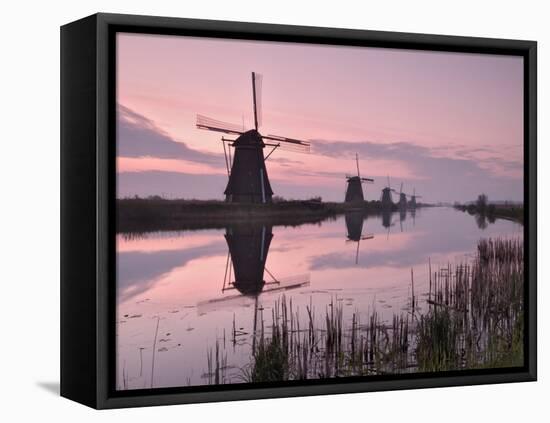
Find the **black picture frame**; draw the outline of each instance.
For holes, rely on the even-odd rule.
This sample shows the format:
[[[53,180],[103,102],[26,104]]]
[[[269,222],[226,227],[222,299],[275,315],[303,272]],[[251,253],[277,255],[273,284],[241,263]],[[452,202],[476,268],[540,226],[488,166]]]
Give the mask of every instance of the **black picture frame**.
[[[513,382],[534,381],[537,376],[537,283],[537,201],[536,197],[537,81],[537,44],[533,41],[526,41],[326,28],[141,16],[99,13],[68,24],[61,28],[61,395],[97,409],[314,395]],[[114,354],[115,220],[115,104],[115,34],[119,31],[156,34],[188,35],[224,38],[354,46],[370,46],[422,50],[517,55],[524,57],[524,180],[526,281],[525,286],[525,365],[520,368],[457,371],[434,374],[415,374],[272,384],[237,385],[122,391],[114,390]]]

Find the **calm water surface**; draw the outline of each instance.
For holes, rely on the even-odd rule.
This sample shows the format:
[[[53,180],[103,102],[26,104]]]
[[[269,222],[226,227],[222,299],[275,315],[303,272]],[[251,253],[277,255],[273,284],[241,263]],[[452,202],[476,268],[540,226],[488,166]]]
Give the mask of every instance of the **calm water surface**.
[[[476,221],[474,217],[450,208],[424,208],[416,211],[415,215],[395,213],[389,216],[363,216],[353,213],[317,224],[307,224],[296,227],[237,225],[224,229],[149,233],[136,236],[118,234],[117,333],[117,386],[119,390],[207,384],[207,353],[218,343],[227,357],[226,383],[242,383],[242,367],[251,361],[253,327],[271,323],[271,308],[283,294],[304,319],[306,306],[316,309],[320,327],[322,314],[331,301],[342,301],[346,319],[354,312],[366,316],[375,308],[387,321],[395,314],[408,313],[412,268],[416,295],[421,296],[428,291],[428,259],[434,271],[448,263],[457,264],[472,258],[478,239],[493,237],[522,237],[524,227],[510,221],[498,220],[494,223]],[[249,334],[239,336],[236,345],[232,343],[233,324],[238,331]]]

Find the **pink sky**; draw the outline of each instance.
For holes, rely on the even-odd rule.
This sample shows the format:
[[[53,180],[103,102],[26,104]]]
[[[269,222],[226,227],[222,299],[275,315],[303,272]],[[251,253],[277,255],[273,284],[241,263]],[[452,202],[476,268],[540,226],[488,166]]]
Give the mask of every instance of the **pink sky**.
[[[276,195],[300,198],[319,195],[328,200],[343,200],[346,174],[355,172],[354,155],[359,152],[362,175],[376,178],[375,184],[366,186],[367,199],[377,199],[388,174],[396,187],[402,180],[409,193],[414,186],[429,201],[468,201],[483,191],[493,200],[521,200],[523,196],[523,58],[508,56],[411,51],[404,50],[225,40],[158,35],[118,34],[117,101],[125,110],[119,114],[118,196],[160,194],[172,197],[221,198],[227,179],[219,133],[195,129],[196,113],[252,128],[251,70],[262,74],[263,134],[277,134],[311,141],[312,155],[278,151],[267,161],[269,176]],[[185,148],[180,155],[175,147]],[[141,145],[133,144],[138,137]]]

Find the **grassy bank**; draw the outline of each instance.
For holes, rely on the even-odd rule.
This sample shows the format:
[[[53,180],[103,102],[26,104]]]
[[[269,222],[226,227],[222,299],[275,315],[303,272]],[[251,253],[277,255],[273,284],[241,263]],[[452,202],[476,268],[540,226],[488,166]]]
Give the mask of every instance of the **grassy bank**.
[[[488,220],[491,224],[497,219],[502,219],[511,220],[523,224],[524,222],[524,210],[523,205],[504,205],[490,204],[484,207],[474,204],[468,205],[455,205],[454,208],[475,216],[478,216]]]
[[[282,225],[289,226],[319,222],[330,217],[336,216],[350,210],[361,210],[367,213],[378,213],[381,209],[381,203],[376,201],[352,204],[329,202],[323,202],[315,200],[303,201],[284,201],[265,204],[248,204],[228,203],[223,201],[177,200],[170,200],[159,198],[151,198],[145,199],[137,198],[135,199],[118,199],[116,204],[117,216],[117,232],[142,232],[156,230],[179,230],[203,228],[222,228],[233,223],[238,223],[244,220],[273,225]]]
[[[258,333],[251,335],[252,352],[249,364],[240,369],[233,377],[226,374],[227,366],[226,358],[218,360],[214,357],[225,357],[216,345],[216,352],[208,355],[208,382],[219,381],[235,382],[235,378],[248,382],[258,382],[413,372],[427,372],[482,368],[523,366],[523,289],[524,283],[523,240],[480,240],[475,259],[469,263],[445,267],[433,272],[430,267],[429,290],[425,296],[415,296],[413,279],[408,313],[401,315],[395,314],[390,321],[382,321],[375,309],[361,319],[359,313],[354,313],[346,320],[342,302],[335,298],[319,313],[311,304],[302,312],[293,306],[292,299],[280,298],[271,311],[271,316],[261,315]],[[419,298],[425,298],[425,307],[419,308]],[[234,331],[233,340],[240,336]]]
[[[508,219],[522,223],[524,223],[524,210],[523,206],[497,206],[494,212],[494,216],[498,218]]]

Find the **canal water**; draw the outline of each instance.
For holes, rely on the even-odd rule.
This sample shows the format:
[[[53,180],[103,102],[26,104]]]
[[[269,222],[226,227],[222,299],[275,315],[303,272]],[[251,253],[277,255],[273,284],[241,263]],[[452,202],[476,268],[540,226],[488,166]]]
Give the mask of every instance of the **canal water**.
[[[467,263],[473,256],[480,238],[522,238],[523,226],[507,220],[487,221],[450,208],[436,207],[409,212],[375,216],[350,213],[319,223],[285,227],[246,223],[219,229],[117,235],[117,310],[116,327],[117,389],[134,389],[204,385],[210,383],[208,357],[215,355],[216,344],[224,363],[224,383],[243,383],[243,370],[251,361],[255,330],[271,324],[273,306],[283,297],[292,304],[305,328],[308,307],[315,312],[316,325],[322,327],[325,310],[331,302],[342,304],[345,321],[354,313],[365,318],[376,310],[383,320],[390,321],[394,315],[409,313],[412,279],[420,310],[426,306],[430,264],[433,271],[451,264]]]

